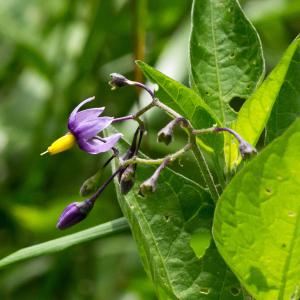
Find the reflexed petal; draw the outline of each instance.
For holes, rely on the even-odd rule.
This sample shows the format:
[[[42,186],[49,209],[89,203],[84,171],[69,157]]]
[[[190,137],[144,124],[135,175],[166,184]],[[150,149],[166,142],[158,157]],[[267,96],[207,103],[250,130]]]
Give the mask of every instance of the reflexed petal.
[[[93,101],[96,98],[94,97],[90,97],[90,98],[83,100],[80,104],[75,107],[75,108],[71,113],[69,117],[68,123],[68,127],[71,131],[76,125],[76,115],[79,109],[84,105],[89,102]]]
[[[87,141],[85,140],[79,140],[78,143],[79,146],[82,150],[91,154],[96,154],[108,151],[109,150],[117,143],[122,136],[122,134],[118,133],[106,138],[104,138],[105,142],[103,142],[95,138]]]
[[[114,118],[108,117],[100,117],[91,121],[83,122],[82,122],[76,127],[72,130],[72,132],[76,137],[78,141],[82,139],[85,140],[89,140],[107,127],[112,123],[113,119]]]
[[[80,124],[79,123],[81,122],[86,121],[91,121],[95,119],[104,111],[105,107],[101,107],[99,108],[92,108],[84,110],[77,112],[76,117],[75,115],[76,123]]]

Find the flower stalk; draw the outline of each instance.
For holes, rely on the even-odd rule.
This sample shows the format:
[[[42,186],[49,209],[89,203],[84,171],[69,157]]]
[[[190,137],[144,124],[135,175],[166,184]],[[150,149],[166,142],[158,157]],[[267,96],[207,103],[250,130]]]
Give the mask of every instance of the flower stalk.
[[[144,196],[150,195],[150,194],[155,192],[157,187],[157,182],[160,175],[162,171],[167,165],[170,161],[170,157],[166,157],[150,178],[145,181],[140,185],[139,192],[140,195],[146,197]]]
[[[257,154],[257,150],[249,143],[240,136],[237,132],[230,128],[224,127],[212,127],[210,128],[193,130],[193,134],[197,135],[198,134],[204,134],[216,132],[216,133],[223,132],[227,132],[235,137],[239,144],[239,150],[243,158],[246,158],[251,156],[252,155]]]

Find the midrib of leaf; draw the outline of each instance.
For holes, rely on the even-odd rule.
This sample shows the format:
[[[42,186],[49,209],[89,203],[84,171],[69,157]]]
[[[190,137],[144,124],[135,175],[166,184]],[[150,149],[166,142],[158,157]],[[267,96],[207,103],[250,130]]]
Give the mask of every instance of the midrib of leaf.
[[[220,78],[218,61],[217,48],[215,34],[214,21],[213,23],[214,17],[213,9],[212,4],[212,3],[210,0],[210,17],[212,34],[213,44],[214,57],[216,70],[216,74],[218,87],[218,92],[219,96],[218,99],[220,106],[222,115],[222,119],[221,121],[224,125],[225,119],[224,107],[223,103],[222,98],[223,100],[222,90],[220,82]]]
[[[299,214],[300,214],[300,210],[298,210],[297,215],[295,226],[293,231],[293,235],[290,246],[288,250],[288,255],[285,262],[282,274],[280,288],[278,298],[280,300],[280,299],[284,299],[284,293],[286,286],[287,280],[287,269],[288,271],[291,263],[291,257],[293,256],[295,243],[296,240],[299,236],[299,232],[300,226],[299,228],[300,223],[300,219]]]
[[[165,265],[165,260],[164,260],[162,255],[159,249],[158,244],[157,244],[152,230],[148,223],[148,222],[139,205],[135,206],[138,208],[139,213],[141,216],[144,222],[142,223],[147,226],[148,230],[151,235],[152,241],[158,254],[161,261],[161,263],[163,266],[164,272],[166,277],[168,281],[169,286],[172,287],[172,286],[166,264]],[[134,202],[137,204],[137,201]]]

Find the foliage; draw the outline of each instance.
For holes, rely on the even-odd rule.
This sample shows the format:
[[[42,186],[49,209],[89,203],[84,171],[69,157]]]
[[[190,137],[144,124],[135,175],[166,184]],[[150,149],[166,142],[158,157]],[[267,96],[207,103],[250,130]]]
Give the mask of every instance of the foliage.
[[[256,299],[299,299],[299,292],[299,170],[300,94],[298,82],[300,68],[299,25],[294,19],[300,12],[298,1],[282,1],[279,7],[271,1],[243,1],[243,10],[237,0],[193,0],[190,41],[184,53],[175,53],[181,42],[190,10],[188,1],[161,1],[155,4],[144,0],[134,1],[132,15],[129,1],[94,1],[87,3],[60,1],[42,2],[38,0],[2,2],[0,34],[4,47],[0,50],[4,61],[0,67],[0,92],[3,100],[0,115],[0,183],[3,190],[0,208],[2,241],[0,267],[6,267],[0,280],[1,296],[26,299],[39,298],[46,299],[61,298],[118,299],[125,296],[140,299],[155,299],[154,293],[138,262],[137,252],[158,299],[249,299],[249,294]],[[81,231],[58,238],[54,225],[60,211],[66,204],[65,198],[78,198],[73,190],[102,164],[102,159],[88,157],[76,150],[43,160],[37,156],[52,139],[66,131],[66,117],[75,103],[94,94],[107,106],[107,115],[124,115],[137,109],[132,106],[139,95],[134,89],[125,88],[112,93],[106,85],[108,74],[115,71],[128,74],[138,80],[143,75],[159,87],[156,95],[161,101],[190,121],[194,129],[203,129],[216,125],[233,129],[260,151],[248,161],[242,160],[236,140],[226,132],[199,135],[196,141],[213,182],[213,188],[221,195],[215,204],[211,188],[196,166],[200,156],[190,157],[162,171],[155,193],[145,199],[139,195],[138,186],[154,172],[154,166],[138,166],[134,188],[126,195],[120,195],[119,181],[115,180],[116,193],[112,188],[104,193],[88,220],[78,226]],[[187,138],[176,131],[176,138],[168,147],[155,144],[154,135],[167,121],[168,117],[153,113],[147,119],[149,134],[142,147],[147,156],[140,153],[142,157],[160,157],[177,151]],[[10,264],[42,255],[61,251],[51,258],[43,257],[9,268]],[[129,226],[137,248],[125,248],[132,242],[130,234],[114,235]],[[116,128],[130,138],[135,127],[121,125]],[[104,240],[62,251],[70,247],[108,235],[114,236]],[[159,67],[173,64],[177,72],[170,73],[164,68],[153,68],[157,61]],[[171,78],[181,78],[187,81],[188,70],[191,88]],[[129,147],[125,138],[118,146],[123,154]],[[189,50],[188,66],[180,64],[179,55],[186,57]],[[264,58],[260,38],[264,47],[268,76],[264,78]],[[27,244],[37,244],[5,256]],[[143,50],[144,37],[148,37],[145,58]],[[133,57],[139,60],[135,67],[132,56],[132,44],[135,48]],[[118,277],[116,271],[121,264],[123,275]],[[139,101],[142,106],[146,98],[142,93]],[[113,171],[118,168],[118,162],[113,162]],[[131,45],[128,41],[130,36],[135,36]],[[280,60],[278,55],[287,49]],[[100,180],[109,175],[105,171]],[[253,21],[257,31],[246,15]]]

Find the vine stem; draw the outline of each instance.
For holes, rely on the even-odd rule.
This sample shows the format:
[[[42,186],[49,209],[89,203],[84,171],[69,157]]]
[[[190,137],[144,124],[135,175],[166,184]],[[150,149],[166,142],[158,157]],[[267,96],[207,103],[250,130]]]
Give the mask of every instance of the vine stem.
[[[155,165],[162,164],[167,158],[168,162],[173,162],[186,152],[192,149],[192,145],[193,144],[189,143],[182,148],[176,152],[165,157],[156,159],[146,159],[140,158],[136,156],[123,162],[121,165],[123,166],[121,167],[125,167],[131,164],[138,164],[151,165]]]
[[[159,99],[155,97],[155,93],[148,87],[142,83],[129,80],[123,76],[115,73],[113,73],[111,83],[115,86],[121,87],[125,85],[134,86],[140,87],[146,91],[151,96],[152,102],[143,108],[133,115],[128,116],[126,120],[131,119],[136,121],[140,124],[142,122],[139,117],[153,107],[157,107],[169,114],[173,119],[177,119],[181,121],[179,123],[186,132],[189,138],[189,143],[183,148],[178,151],[172,155],[170,155],[170,161],[171,161],[177,158],[187,151],[191,149],[198,164],[201,173],[211,195],[212,199],[216,202],[220,195],[215,183],[214,184],[214,179],[206,162],[205,158],[196,141],[194,129],[189,120],[185,118],[174,110],[160,101]],[[148,160],[135,157],[123,163],[127,165],[132,163],[155,164],[162,164],[166,158],[160,159]],[[120,121],[125,119],[119,118]],[[116,118],[115,122],[119,120]],[[187,150],[184,150],[186,146]]]
[[[192,147],[192,151],[195,157],[198,164],[199,168],[200,169],[205,182],[207,185],[210,193],[215,204],[220,196],[220,195],[214,182],[214,180],[206,161],[204,156],[198,145],[197,145],[195,136],[192,136],[192,142],[191,140]]]
[[[187,133],[189,137],[192,152],[193,152],[194,156],[197,161],[200,171],[211,195],[213,200],[214,200],[215,204],[220,196],[213,178],[204,156],[197,143],[194,133],[194,129],[189,121],[182,116],[178,113],[155,98],[154,101],[155,106],[160,108],[165,111],[172,116],[172,117],[182,121],[182,127],[187,129]]]

